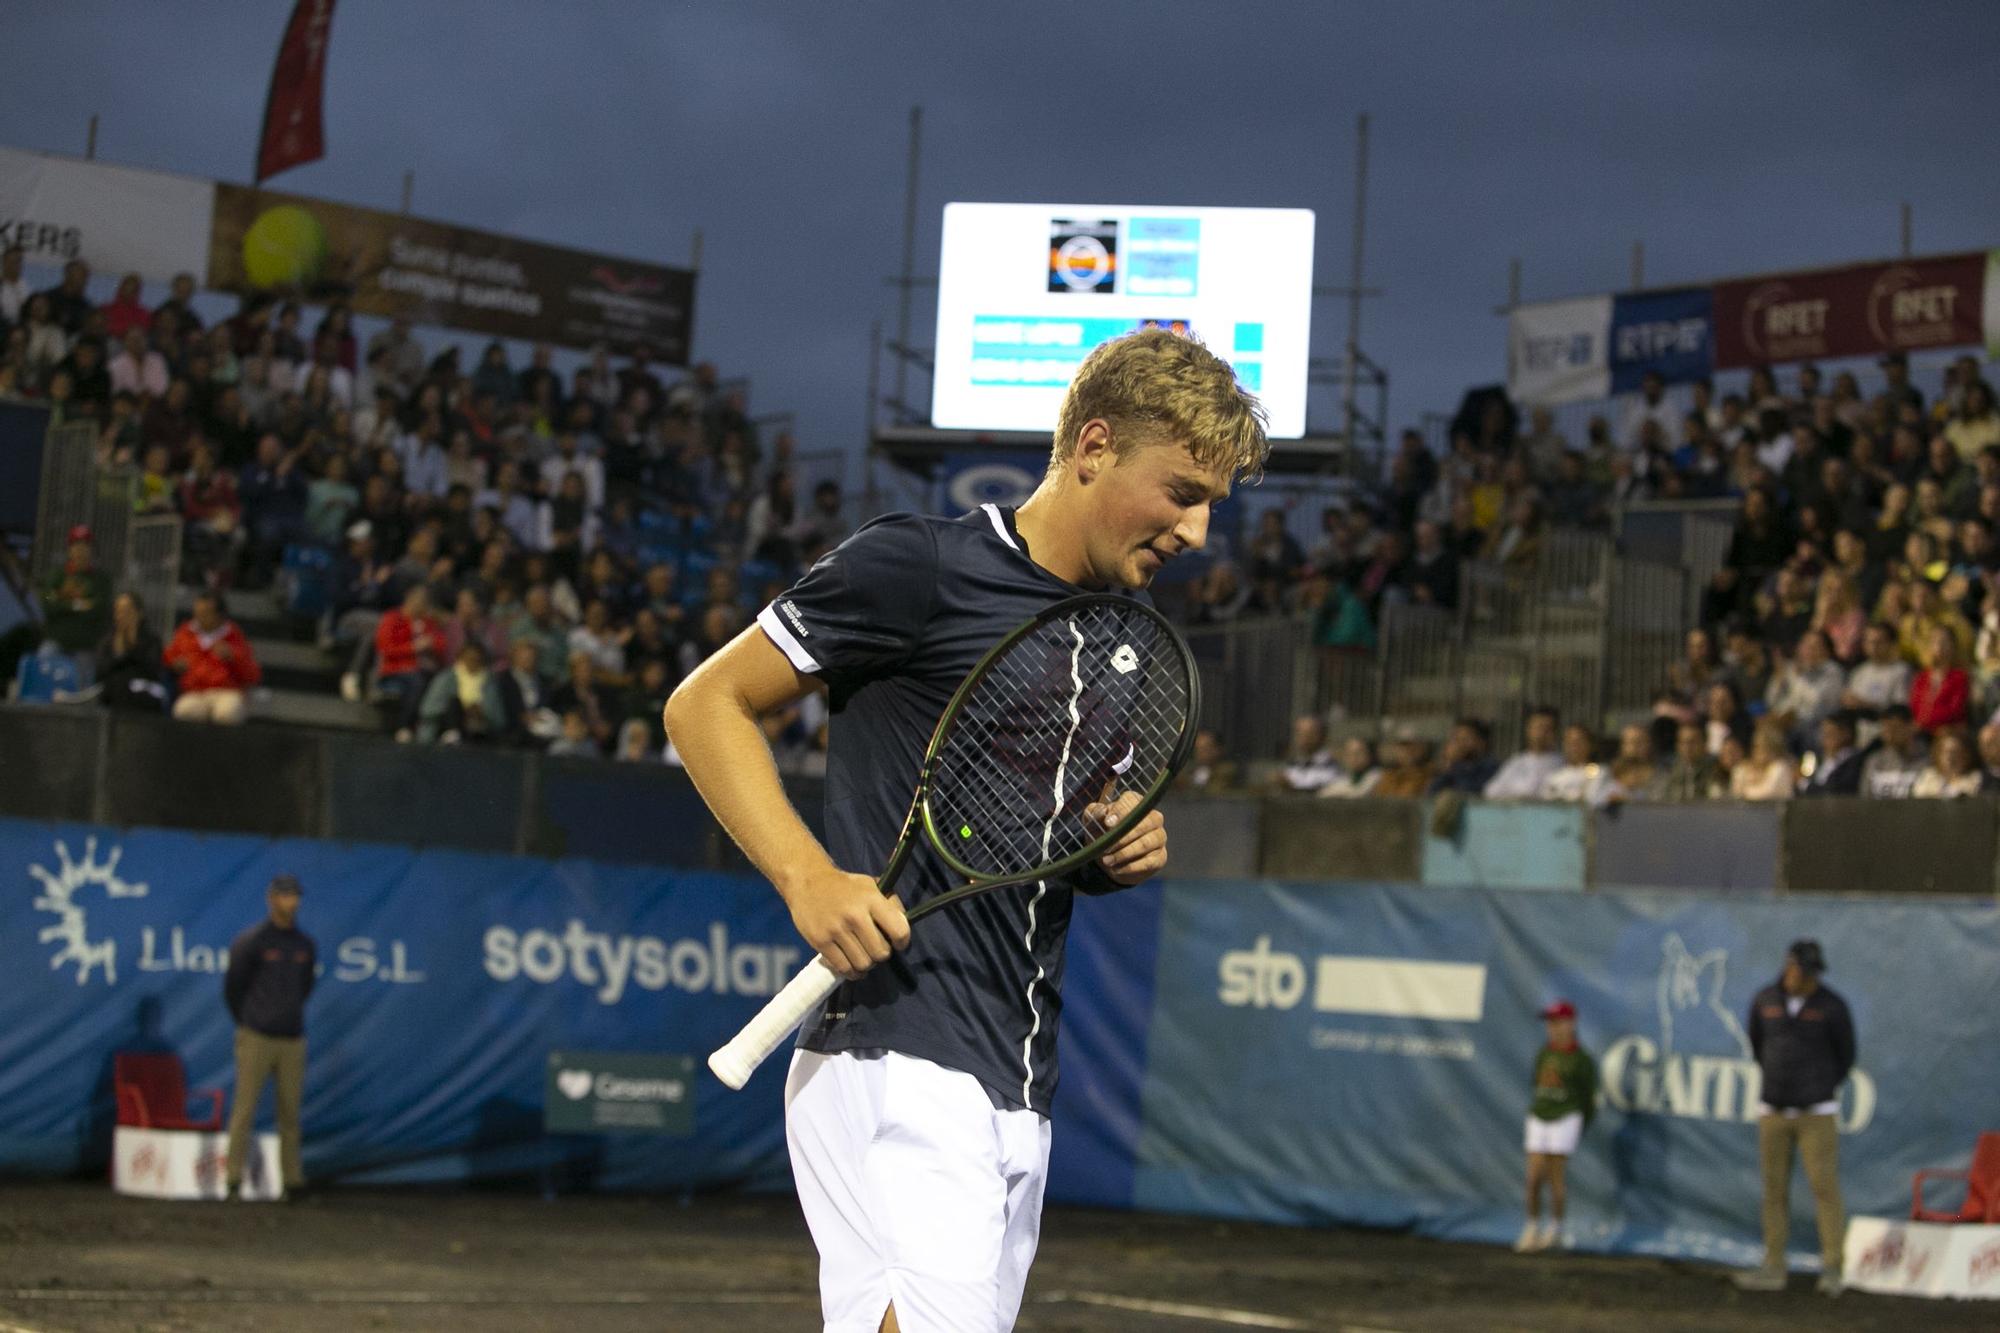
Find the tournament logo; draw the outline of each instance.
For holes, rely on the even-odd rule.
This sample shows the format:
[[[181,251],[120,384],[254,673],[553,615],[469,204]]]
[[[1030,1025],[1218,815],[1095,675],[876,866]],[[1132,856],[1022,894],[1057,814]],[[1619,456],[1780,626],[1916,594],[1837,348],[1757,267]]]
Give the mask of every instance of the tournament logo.
[[[1114,290],[1117,266],[1118,222],[1114,219],[1074,219],[1058,218],[1051,221],[1048,290],[1052,292],[1111,294]]]
[[[106,984],[116,984],[117,943],[112,937],[91,938],[85,900],[79,901],[77,895],[85,889],[101,890],[106,902],[148,895],[147,883],[126,881],[117,872],[123,848],[113,847],[102,862],[97,861],[97,838],[86,838],[82,861],[73,860],[65,842],[58,840],[54,845],[57,856],[57,869],[32,864],[27,872],[42,884],[43,890],[33,901],[34,908],[56,919],[38,933],[40,943],[56,945],[48,964],[53,971],[73,964],[77,985],[86,984],[93,969],[101,969]]]
[[[1745,345],[1758,360],[1788,360],[1827,355],[1827,334],[1832,301],[1823,297],[1800,298],[1788,282],[1778,280],[1760,284],[1746,297],[1742,317],[1742,336]]]
[[[1899,264],[1889,266],[1875,281],[1869,293],[1868,314],[1870,333],[1884,347],[1912,347],[1946,345],[1961,341],[1959,303],[1960,289],[1956,283],[1926,281],[1925,275],[1914,266]]]

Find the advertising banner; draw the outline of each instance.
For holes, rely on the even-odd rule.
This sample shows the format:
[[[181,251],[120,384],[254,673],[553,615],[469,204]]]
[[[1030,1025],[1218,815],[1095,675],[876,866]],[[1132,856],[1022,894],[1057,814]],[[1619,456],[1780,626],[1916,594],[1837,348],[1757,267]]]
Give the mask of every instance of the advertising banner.
[[[149,280],[165,281],[184,271],[200,277],[206,270],[216,186],[210,181],[0,147],[0,247],[21,244],[29,264],[55,266],[80,258],[101,274],[137,272]]]
[[[1848,1000],[1858,1029],[1859,1064],[1841,1094],[1842,1181],[1850,1211],[1892,1213],[1907,1207],[1911,1174],[1920,1167],[1962,1165],[2000,1102],[2000,1066],[1983,1056],[2000,999],[2000,908],[1987,904],[1717,898],[1690,894],[1592,894],[1211,882],[1167,885],[1131,1200],[1139,1207],[1283,1220],[1413,1227],[1427,1234],[1503,1243],[1519,1230],[1523,1128],[1544,1003],[1565,996],[1578,1005],[1580,1042],[1600,1063],[1602,1103],[1569,1170],[1570,1219],[1581,1247],[1748,1262],[1759,1258],[1758,1073],[1744,1025],[1751,996],[1774,978],[1790,939],[1818,937],[1832,967],[1825,980]],[[1817,1245],[1803,1186],[1791,1236],[1801,1257]]]
[[[1985,285],[1983,297],[1983,325],[1987,350],[1990,357],[2000,360],[2000,249],[1988,251]]]
[[[1015,508],[1030,496],[1042,479],[1043,469],[1033,463],[979,454],[952,454],[945,457],[938,471],[940,500],[939,513],[966,513],[986,503]]]
[[[1509,315],[1509,395],[1520,405],[1550,405],[1607,397],[1611,383],[1608,343],[1612,318],[1612,300],[1608,295],[1516,307]]]
[[[692,1056],[593,1051],[556,1051],[549,1053],[544,1100],[544,1124],[549,1133],[644,1133],[686,1135],[693,1127],[694,1060]]]
[[[1939,1299],[2000,1301],[2000,1225],[1915,1223],[1897,1218],[1858,1216],[1850,1218],[1843,1258],[1843,1276],[1850,1287],[1875,1293]]]
[[[307,1069],[302,1114],[306,1174],[357,1181],[444,1181],[531,1173],[562,1159],[585,1186],[664,1189],[735,1183],[781,1185],[788,1178],[781,1131],[784,1058],[769,1060],[742,1094],[727,1093],[690,1060],[586,1063],[576,1052],[706,1052],[730,1037],[805,960],[781,900],[760,879],[363,845],[108,829],[0,820],[0,1172],[62,1174],[103,1163],[113,1136],[112,1056],[119,1051],[171,1051],[183,1058],[190,1087],[233,1087],[233,1025],[221,998],[229,941],[265,916],[264,887],[277,872],[297,874],[305,888],[300,924],[316,941],[323,970],[306,1010]],[[555,1051],[593,1075],[587,1095],[652,1132],[555,1143],[544,1138],[545,1105]]]
[[[583,349],[601,341],[622,352],[644,342],[657,362],[687,364],[694,292],[693,272],[524,241],[480,230],[223,183],[215,187],[214,227],[206,250],[208,286],[221,290],[296,295],[315,301],[345,299],[358,313],[411,319],[506,338],[547,341]]]
[[[1975,345],[1982,342],[1987,256],[1982,252],[1776,275],[1717,284],[1714,299],[1716,366],[1725,369],[1812,359],[1869,356],[1888,352]]]
[[[114,1132],[111,1168],[111,1186],[119,1194],[177,1200],[220,1200],[226,1197],[228,1134],[220,1131],[168,1130],[119,1125]],[[275,1132],[253,1134],[238,1197],[246,1201],[274,1201],[282,1196],[280,1142]]]
[[[1714,370],[1713,293],[1709,287],[1614,296],[1610,342],[1611,390],[1614,394],[1637,392],[1647,374],[1658,374],[1666,384],[1688,383],[1709,377]]]

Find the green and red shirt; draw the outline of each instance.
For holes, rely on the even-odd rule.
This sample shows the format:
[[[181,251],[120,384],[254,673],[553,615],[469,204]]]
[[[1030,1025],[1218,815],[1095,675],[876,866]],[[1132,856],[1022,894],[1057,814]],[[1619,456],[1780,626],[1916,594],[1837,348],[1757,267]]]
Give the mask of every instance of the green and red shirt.
[[[1555,1121],[1580,1112],[1587,1124],[1594,1114],[1597,1085],[1597,1070],[1593,1058],[1578,1045],[1561,1048],[1545,1045],[1537,1055],[1534,1070],[1534,1095],[1530,1113],[1540,1120]]]

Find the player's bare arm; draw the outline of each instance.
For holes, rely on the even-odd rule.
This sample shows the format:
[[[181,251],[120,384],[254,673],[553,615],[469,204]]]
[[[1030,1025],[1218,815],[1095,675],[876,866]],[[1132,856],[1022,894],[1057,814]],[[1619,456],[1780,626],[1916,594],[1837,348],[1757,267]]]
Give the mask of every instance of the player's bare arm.
[[[796,670],[763,632],[753,625],[696,669],[670,697],[663,714],[664,725],[702,797],[727,832],[784,899],[801,936],[844,979],[860,975],[908,944],[909,928],[899,900],[881,893],[872,877],[839,869],[789,803],[759,719],[792,703],[819,687],[812,677]]]

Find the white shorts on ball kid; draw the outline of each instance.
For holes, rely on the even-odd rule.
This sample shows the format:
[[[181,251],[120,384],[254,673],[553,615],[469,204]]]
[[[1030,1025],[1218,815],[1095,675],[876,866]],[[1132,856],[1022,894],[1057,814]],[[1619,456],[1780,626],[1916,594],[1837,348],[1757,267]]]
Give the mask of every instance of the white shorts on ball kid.
[[[1526,1118],[1525,1150],[1532,1154],[1568,1156],[1574,1153],[1579,1143],[1583,1125],[1582,1112],[1574,1112],[1556,1120],[1545,1120],[1531,1115]]]
[[[820,1257],[820,1283],[825,1333],[874,1333],[892,1302],[903,1333],[999,1333],[1013,1326],[1036,1247],[1051,1138],[1049,1121],[1034,1111],[995,1109],[983,1085],[968,1074],[893,1052],[816,1053],[795,1051],[786,1086],[786,1127],[797,1192]]]

